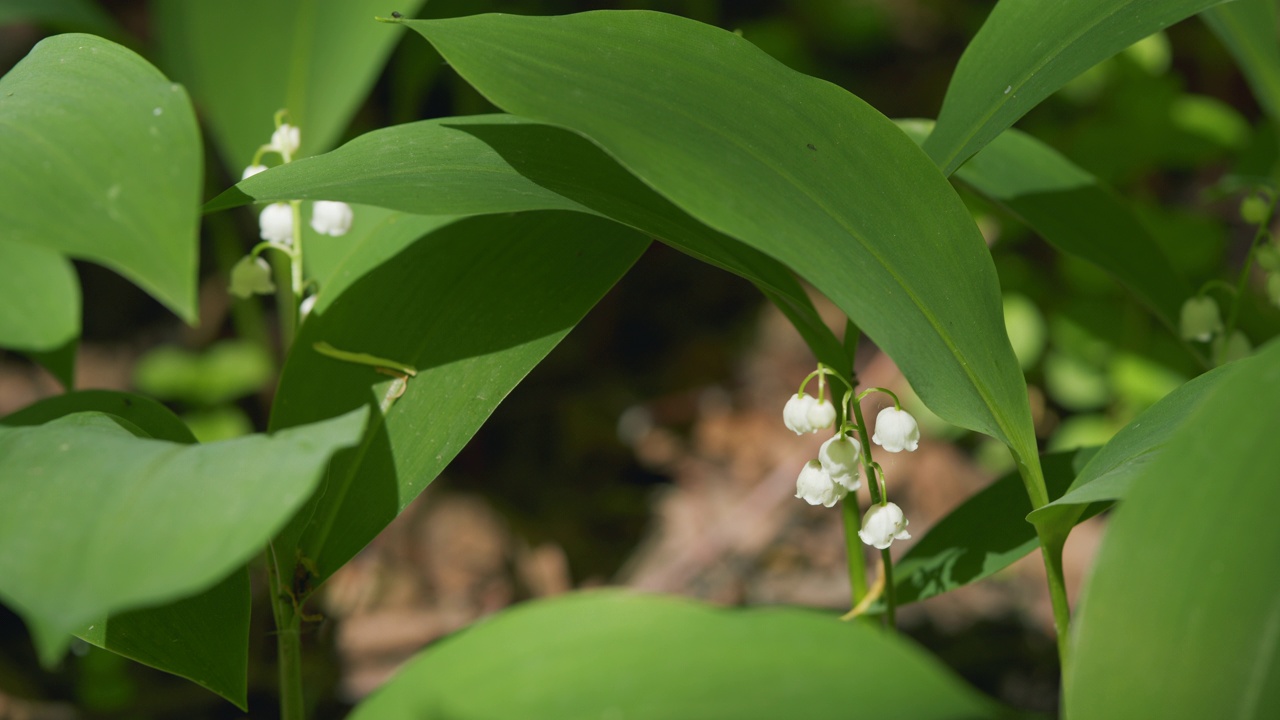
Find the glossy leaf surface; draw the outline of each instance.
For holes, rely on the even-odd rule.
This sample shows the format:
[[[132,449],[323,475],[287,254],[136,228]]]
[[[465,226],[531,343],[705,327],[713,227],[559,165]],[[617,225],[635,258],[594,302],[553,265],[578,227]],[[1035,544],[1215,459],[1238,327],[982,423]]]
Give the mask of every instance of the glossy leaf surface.
[[[358,438],[366,413],[356,412],[315,426],[207,445],[186,445],[138,437],[111,416],[93,412],[71,415],[37,427],[0,427],[0,597],[26,620],[44,663],[53,664],[67,647],[69,636],[102,616],[185,597],[211,587],[256,554],[314,490],[330,453]]]
[[[504,717],[517,707],[522,718],[556,720],[619,717],[635,720],[675,718],[734,719],[895,717],[921,719],[998,717],[997,708],[911,644],[865,623],[840,623],[834,615],[793,608],[738,610],[713,607],[685,599],[608,591],[594,591],[520,605],[430,647],[402,669],[395,678],[356,709],[353,720],[437,716],[459,720]]]
[[[1188,717],[1271,718],[1280,715],[1280,608],[1280,528],[1274,513],[1280,502],[1280,485],[1276,481],[1280,452],[1274,430],[1280,422],[1280,343],[1272,342],[1213,387],[1168,441],[1178,452],[1166,452],[1141,470],[1121,507],[1114,513],[1076,618],[1066,700],[1074,718]]]
[[[1000,0],[958,62],[938,116],[937,128],[923,146],[947,176],[1031,109],[1076,76],[1141,39],[1223,0],[1081,0],[1046,3],[1039,0]]]
[[[192,108],[184,90],[168,80],[138,55],[114,43],[90,35],[66,34],[47,38],[0,80],[0,188],[0,222],[8,242],[26,243],[107,266],[139,285],[188,322],[195,321],[197,247],[202,159],[200,140]]]
[[[304,324],[284,369],[272,416],[273,428],[309,423],[368,405],[383,408],[359,447],[336,456],[320,492],[276,543],[282,555],[292,557],[296,546],[320,576],[310,578],[313,587],[358,552],[440,473],[512,388],[562,339],[647,247],[647,239],[620,225],[581,213],[547,212],[470,218],[446,225],[418,240],[412,233],[376,234],[335,271],[344,286],[324,288],[313,312]],[[367,354],[415,367],[418,373],[406,381],[377,372],[375,367],[330,357],[313,348],[319,341],[346,352]],[[405,383],[398,399],[396,383]]]
[[[1039,473],[1024,382],[1006,336],[994,268],[983,241],[962,202],[924,154],[893,123],[854,96],[826,82],[794,72],[734,34],[674,16],[639,11],[590,13],[550,18],[484,15],[449,20],[404,22],[430,40],[457,71],[498,106],[525,117],[571,128],[594,141],[636,176],[698,220],[779,260],[828,296],[896,362],[929,407],[949,422],[988,433],[1010,445],[1036,485]]]

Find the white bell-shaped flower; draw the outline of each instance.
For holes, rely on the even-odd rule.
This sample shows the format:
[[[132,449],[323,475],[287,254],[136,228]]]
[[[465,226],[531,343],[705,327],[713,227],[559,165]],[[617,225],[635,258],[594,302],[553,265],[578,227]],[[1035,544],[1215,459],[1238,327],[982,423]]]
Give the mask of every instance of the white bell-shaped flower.
[[[907,412],[890,406],[878,412],[875,431],[871,440],[887,451],[897,453],[903,450],[916,451],[920,435],[917,421]]]
[[[269,169],[266,166],[258,164],[253,164],[246,167],[242,174],[242,181]]]
[[[350,229],[353,218],[352,208],[344,202],[326,201],[317,201],[313,204],[310,225],[318,233],[335,237],[345,235]]]
[[[260,234],[262,239],[291,246],[293,238],[293,216],[292,209],[289,203],[272,203],[263,209],[259,216]]]
[[[255,294],[268,294],[274,292],[275,286],[272,280],[270,266],[263,258],[246,256],[238,261],[231,271],[229,287],[229,292],[236,297],[247,298]]]
[[[1217,333],[1223,331],[1223,323],[1218,305],[1210,296],[1191,297],[1183,303],[1180,313],[1180,334],[1183,339],[1201,342],[1207,342]]]
[[[287,157],[291,157],[296,152],[300,145],[300,130],[296,127],[286,123],[281,125],[273,132],[270,144],[270,149],[278,152]]]
[[[824,442],[819,451],[819,460],[822,467],[833,481],[849,491],[856,491],[862,485],[859,478],[861,446],[858,440],[841,433]]]
[[[795,497],[803,499],[811,505],[822,505],[826,507],[832,507],[847,494],[847,490],[841,485],[836,483],[823,468],[819,460],[815,459],[807,462],[797,478]]]
[[[908,522],[899,506],[891,502],[884,505],[875,504],[864,515],[862,528],[858,534],[864,543],[883,550],[890,547],[894,539],[910,539],[910,535],[906,530]]]
[[[789,398],[783,410],[783,418],[785,426],[798,435],[808,433],[816,432],[809,422],[809,409],[816,403],[816,399],[806,393],[800,393]]]
[[[808,408],[808,421],[814,432],[819,429],[825,429],[833,426],[836,416],[836,411],[834,406],[829,400],[825,399],[817,400]]]

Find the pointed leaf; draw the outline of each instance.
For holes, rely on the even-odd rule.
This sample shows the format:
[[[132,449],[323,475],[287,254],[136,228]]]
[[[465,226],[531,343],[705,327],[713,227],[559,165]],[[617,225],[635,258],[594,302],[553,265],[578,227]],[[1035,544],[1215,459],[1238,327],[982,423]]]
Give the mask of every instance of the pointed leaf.
[[[998,709],[908,642],[863,622],[841,623],[833,615],[793,608],[738,610],[713,607],[682,598],[640,595],[621,591],[594,591],[524,604],[433,645],[404,667],[392,681],[357,707],[352,720],[416,717],[446,717],[455,720],[517,716],[530,719],[567,720],[614,717],[638,720],[665,718],[731,719],[890,717],[922,719],[998,717]]]
[[[36,427],[0,427],[0,598],[26,619],[45,665],[55,663],[69,643],[69,634],[106,615],[188,596],[213,586],[258,551],[314,490],[327,457],[337,448],[353,443],[363,425],[365,413],[361,410],[322,424],[282,432],[272,437],[256,436],[208,445],[184,445],[138,437],[102,413],[79,413]]]
[[[634,262],[647,245],[647,239],[615,223],[580,213],[543,212],[469,218],[441,227],[420,240],[405,234],[374,235],[336,271],[347,287],[322,289],[314,310],[303,325],[282,374],[271,423],[276,428],[305,424],[371,404],[383,411],[356,449],[336,455],[319,493],[277,540],[277,551],[288,558],[300,550],[312,588],[357,553],[441,472],[500,402],[565,335]],[[414,367],[417,376],[391,379],[371,366],[326,355],[315,349],[317,343]]]
[[[382,0],[221,0],[213,3],[166,0],[153,6],[162,64],[173,77],[187,85],[198,102],[224,160],[236,175],[248,165],[259,146],[267,143],[274,128],[272,119],[277,110],[288,109],[287,121],[301,129],[301,154],[318,154],[333,146],[369,91],[398,38],[395,31],[374,20],[374,16],[391,12]],[[424,0],[404,0],[395,4],[401,13],[411,16]]]
[[[1274,121],[1280,121],[1280,34],[1277,30],[1277,10],[1275,0],[1234,0],[1205,10],[1200,16],[1231,53],[1247,79],[1259,103]]]
[[[1076,76],[1141,39],[1224,0],[1082,0],[1046,3],[1039,0],[1000,0],[961,57],[944,98],[935,131],[923,146],[947,176],[1024,114]]]
[[[103,264],[130,279],[189,322],[195,322],[197,247],[202,157],[198,131],[187,94],[136,54],[114,43],[89,35],[67,34],[44,39],[0,81],[0,188],[0,221],[7,241],[25,243]]]
[[[1274,520],[1280,497],[1275,468],[1280,467],[1280,445],[1274,438],[1280,421],[1280,343],[1272,342],[1215,385],[1168,441],[1178,452],[1166,452],[1139,472],[1125,502],[1114,513],[1074,624],[1074,639],[1066,684],[1066,704],[1075,718],[1177,717],[1268,718],[1280,717],[1280,573],[1280,524]]]

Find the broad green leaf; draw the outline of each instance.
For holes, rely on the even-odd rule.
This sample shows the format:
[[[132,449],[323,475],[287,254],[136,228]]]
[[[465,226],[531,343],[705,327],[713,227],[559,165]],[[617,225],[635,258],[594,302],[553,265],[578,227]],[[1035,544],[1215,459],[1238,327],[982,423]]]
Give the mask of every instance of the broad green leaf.
[[[985,245],[961,200],[924,154],[893,123],[856,97],[828,83],[791,71],[736,35],[659,12],[593,12],[554,18],[485,15],[447,20],[404,22],[428,38],[463,77],[500,107],[525,117],[570,128],[593,140],[639,178],[696,219],[779,260],[822,291],[895,360],[925,403],[947,421],[992,435],[1010,445],[1024,467],[1031,493],[1043,495],[1024,382],[1005,333],[997,280]]]
[[[45,351],[53,350],[77,339],[80,332],[80,289],[78,277],[71,263],[58,252],[38,246],[0,240],[0,346],[16,350]]]
[[[1276,0],[1235,0],[1203,11],[1200,16],[1231,53],[1247,79],[1259,103],[1274,120],[1280,121],[1280,28],[1277,23]]]
[[[973,496],[938,522],[894,564],[895,600],[901,604],[923,600],[980,580],[1002,570],[1039,547],[1036,528],[1024,519],[1031,507],[1016,472],[1007,475]],[[1050,498],[1062,493],[1094,451],[1078,450],[1042,456],[1041,461]]]
[[[74,632],[82,639],[150,666],[193,680],[246,710],[247,699],[247,670],[250,611],[250,590],[248,572],[240,570],[204,592],[166,604],[99,618]],[[67,393],[45,399],[1,419],[0,426],[37,426],[77,412],[96,411],[123,418],[151,438],[186,444],[196,442],[185,423],[165,407],[145,396],[115,391],[91,390]]]
[[[66,34],[44,39],[0,81],[0,188],[0,223],[5,241],[31,244],[107,266],[139,285],[188,322],[196,320],[197,244],[202,163],[200,139],[188,95],[136,54],[114,43],[90,35]]]
[[[251,589],[248,570],[239,569],[209,589],[195,595],[162,605],[125,612],[92,622],[74,632],[83,640],[144,664],[191,680],[247,711],[247,683],[250,630]]]
[[[1044,99],[1089,68],[1147,36],[1218,3],[1223,0],[1080,0],[1048,3],[1037,0],[1000,0],[961,57],[946,93],[934,132],[923,147],[947,176],[951,174],[969,158]]]
[[[1066,705],[1073,718],[1169,717],[1262,719],[1280,716],[1280,585],[1280,525],[1274,518],[1280,502],[1280,447],[1274,432],[1280,421],[1280,343],[1272,342],[1213,386],[1167,442],[1178,451],[1164,453],[1141,470],[1121,507],[1114,513],[1075,620],[1071,659],[1066,672]]]
[[[364,274],[391,258],[406,246],[426,234],[461,219],[453,216],[405,214],[374,206],[354,205],[353,210],[353,222],[350,231],[341,237],[324,236],[307,229],[305,240],[306,256],[311,275],[317,281],[320,296],[328,303]]]
[[[304,323],[283,370],[271,421],[273,429],[305,424],[371,404],[382,410],[357,448],[336,455],[320,491],[276,542],[277,551],[290,558],[300,550],[311,587],[327,577],[360,550],[438,475],[515,385],[558,343],[640,255],[648,241],[630,229],[583,213],[543,212],[462,219],[416,240],[411,234],[387,233],[364,245],[335,272],[347,285],[322,290],[315,308]],[[385,358],[417,369],[415,377],[392,379],[369,365],[337,359],[314,349],[321,342],[341,351]],[[395,398],[397,383],[404,383],[402,396]]]
[[[392,11],[382,0],[220,0],[216,2],[189,2],[185,0],[163,0],[152,5],[163,67],[176,79],[186,84],[197,100],[224,161],[236,176],[251,160],[258,147],[269,142],[277,110],[288,109],[288,122],[301,129],[301,154],[310,156],[332,148],[371,88],[399,36],[394,30],[374,20],[375,15],[387,15]],[[410,17],[424,0],[405,0],[394,5],[402,13]]]
[[[564,720],[617,717],[632,720],[686,718],[747,720],[785,718],[978,718],[1000,716],[999,709],[906,640],[862,622],[841,623],[831,614],[796,608],[725,609],[683,599],[609,590],[580,593],[520,605],[431,646],[400,670],[390,682],[356,708],[352,720],[438,717],[459,720],[507,717]]]
[[[0,425],[14,427],[41,425],[75,413],[86,412],[100,412],[124,419],[141,429],[151,438],[177,443],[189,444],[195,442],[195,438],[178,417],[165,406],[148,397],[132,393],[106,390],[84,390],[60,394],[46,398],[4,417],[0,418]]]
[[[1119,432],[1083,467],[1062,496],[1026,517],[1030,522],[1064,536],[1076,524],[1090,503],[1114,501],[1124,498],[1134,480],[1144,472],[1149,465],[1165,455],[1174,435],[1179,432],[1195,409],[1229,377],[1238,369],[1240,363],[1232,363],[1203,374],[1184,384],[1139,415]]]
[[[1111,274],[1153,311],[1166,327],[1176,331],[1181,304],[1193,293],[1152,235],[1120,197],[1094,177],[1045,144],[1017,130],[1005,130],[955,172],[955,177],[1010,211],[1062,252],[1085,259]],[[930,121],[906,120],[898,123],[917,143],[925,143],[933,125]]]
[[[360,410],[322,424],[208,445],[186,445],[137,437],[102,413],[79,413],[36,427],[0,427],[0,598],[26,620],[45,665],[58,661],[69,641],[69,634],[86,627],[99,617],[182,598],[212,587],[256,553],[314,491],[326,462],[335,449],[351,444],[359,435],[366,414]]]
[[[374,205],[422,215],[472,215],[543,209],[575,210],[608,217],[653,236],[686,253],[750,280],[789,316],[820,358],[835,367],[849,367],[847,357],[790,271],[770,257],[705,226],[637,180],[591,142],[569,131],[506,115],[487,115],[412,123],[368,133],[323,156],[305,159],[252,177],[210,202],[206,209],[212,211],[247,203],[297,198],[338,200]]]

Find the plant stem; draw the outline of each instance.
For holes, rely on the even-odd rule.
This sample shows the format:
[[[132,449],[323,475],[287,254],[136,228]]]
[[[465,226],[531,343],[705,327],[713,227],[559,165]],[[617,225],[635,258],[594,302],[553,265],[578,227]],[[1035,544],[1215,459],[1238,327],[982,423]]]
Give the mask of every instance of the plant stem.
[[[1069,645],[1070,609],[1065,584],[1063,565],[1063,550],[1066,540],[1065,533],[1060,536],[1051,536],[1042,532],[1039,537],[1052,605],[1057,641],[1064,697],[1067,665],[1069,654]]]
[[[885,499],[880,490],[875,468],[872,463],[869,439],[863,414],[859,403],[854,401],[851,405],[857,427],[862,448],[862,463],[872,502],[878,504],[884,504]],[[886,548],[881,553],[883,564],[884,581],[883,597],[886,610],[884,618],[887,627],[895,628],[895,595],[892,579],[892,560]]]
[[[841,502],[841,506],[845,536],[851,595],[851,607],[857,607],[866,596],[868,589],[866,574],[865,560],[862,550],[862,546],[858,533],[860,529],[861,513],[856,494],[851,492]]]
[[[268,547],[268,564],[272,605],[276,628],[281,720],[305,720],[302,679],[300,635],[301,619],[293,606],[290,589],[283,586],[273,547]]]
[[[884,578],[885,616],[885,622],[886,626],[892,629],[896,627],[895,606],[893,589],[894,585],[893,572],[893,567],[889,549],[887,548],[880,551],[882,560]]]

